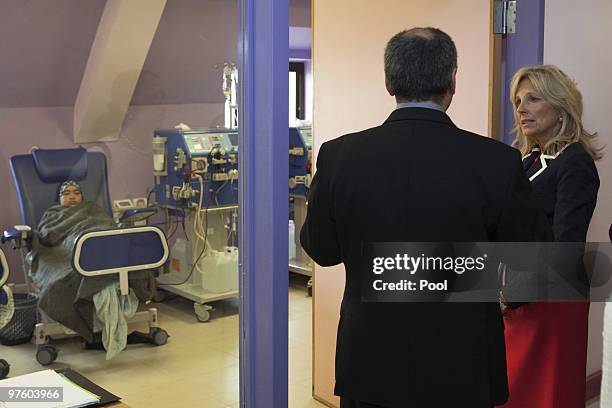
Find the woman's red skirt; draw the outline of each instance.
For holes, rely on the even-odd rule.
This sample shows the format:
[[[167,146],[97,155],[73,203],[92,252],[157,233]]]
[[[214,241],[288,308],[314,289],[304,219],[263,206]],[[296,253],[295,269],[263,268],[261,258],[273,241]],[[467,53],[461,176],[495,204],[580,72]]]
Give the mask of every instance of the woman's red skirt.
[[[510,397],[507,403],[501,406],[505,408],[585,408],[585,402],[589,303],[581,302],[533,302],[512,310],[508,309],[504,317]]]

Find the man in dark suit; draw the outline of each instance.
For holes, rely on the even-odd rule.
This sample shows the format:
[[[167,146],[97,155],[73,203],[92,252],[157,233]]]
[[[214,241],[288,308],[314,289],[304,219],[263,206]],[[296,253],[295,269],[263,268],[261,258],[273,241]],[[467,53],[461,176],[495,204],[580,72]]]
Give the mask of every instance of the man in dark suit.
[[[382,125],[326,142],[321,147],[309,196],[307,217],[301,233],[301,244],[317,264],[327,266],[345,263],[346,283],[340,314],[336,353],[336,379],[335,394],[341,396],[341,407],[367,407],[488,408],[506,401],[508,395],[503,324],[498,303],[379,303],[362,301],[360,262],[362,244],[370,242],[447,242],[536,241],[545,236],[546,220],[533,201],[530,185],[524,174],[519,152],[496,141],[457,128],[446,114],[455,90],[457,63],[456,48],[451,38],[442,31],[431,28],[417,28],[398,33],[388,42],[385,52],[386,87],[391,96],[395,96],[398,106]]]

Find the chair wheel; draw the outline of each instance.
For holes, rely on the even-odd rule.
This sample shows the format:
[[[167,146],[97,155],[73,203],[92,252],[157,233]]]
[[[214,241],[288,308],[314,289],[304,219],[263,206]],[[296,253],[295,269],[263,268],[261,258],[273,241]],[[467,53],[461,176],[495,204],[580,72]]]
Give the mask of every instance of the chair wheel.
[[[159,328],[152,328],[149,334],[153,344],[157,346],[160,346],[166,344],[169,337],[168,333],[164,330]]]
[[[6,360],[2,359],[0,359],[0,379],[3,379],[7,377],[9,373],[10,369],[10,365]]]
[[[199,322],[208,322],[211,318],[210,314],[210,310],[212,310],[212,307],[208,305],[196,303],[194,301],[194,311]]]
[[[196,312],[196,318],[201,322],[208,322],[210,319],[210,312],[206,311]]]
[[[58,353],[57,349],[53,346],[48,345],[44,345],[39,347],[36,354],[36,359],[39,364],[46,366],[52,363],[56,360]]]

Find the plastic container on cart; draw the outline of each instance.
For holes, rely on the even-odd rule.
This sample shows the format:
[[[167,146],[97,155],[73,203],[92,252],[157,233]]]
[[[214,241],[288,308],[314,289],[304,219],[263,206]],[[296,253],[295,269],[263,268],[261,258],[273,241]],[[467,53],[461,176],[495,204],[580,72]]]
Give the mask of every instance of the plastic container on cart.
[[[289,220],[289,234],[288,239],[289,239],[288,243],[289,249],[289,259],[292,259],[296,257],[296,252],[295,231],[295,225],[294,220]]]
[[[234,291],[238,289],[238,247],[225,247],[223,251],[210,250],[200,261],[201,279],[202,288],[209,292],[218,293]]]
[[[180,279],[186,279],[193,266],[191,244],[185,239],[181,238],[177,238],[171,250],[170,257],[170,272]]]

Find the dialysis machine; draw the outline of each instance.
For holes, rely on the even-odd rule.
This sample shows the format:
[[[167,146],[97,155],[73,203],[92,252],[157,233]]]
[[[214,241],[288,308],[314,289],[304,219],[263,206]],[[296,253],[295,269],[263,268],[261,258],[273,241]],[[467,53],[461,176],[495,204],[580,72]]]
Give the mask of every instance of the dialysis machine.
[[[238,199],[238,152],[237,131],[230,129],[208,130],[191,130],[171,129],[155,131],[153,139],[153,152],[156,202],[170,218],[174,217],[176,229],[181,222],[187,238],[175,240],[171,254],[169,272],[158,276],[158,288],[177,294],[194,301],[194,310],[199,321],[209,321],[211,307],[205,303],[238,296],[238,258],[237,235]]]
[[[290,220],[289,237],[290,252],[289,263],[289,271],[309,276],[312,276],[312,261],[301,246],[299,239],[299,233],[305,220],[306,214],[306,202],[307,192],[310,185],[311,177],[312,145],[312,129],[309,125],[296,128],[289,128],[289,190],[290,208],[292,215],[293,225]],[[308,287],[311,287],[312,282],[310,280]]]
[[[232,129],[200,130],[167,129],[155,131],[153,139],[153,152],[156,202],[171,217],[181,223],[185,231],[186,239],[177,239],[172,247],[170,258],[169,272],[158,276],[158,287],[194,301],[194,310],[199,321],[209,321],[211,307],[206,303],[238,296],[238,258],[237,235],[238,199],[238,154],[237,131]],[[312,276],[312,261],[300,245],[299,233],[306,217],[306,197],[311,178],[312,143],[311,127],[289,128],[289,180],[290,218],[293,222],[289,238],[293,250],[289,260],[289,271]]]

